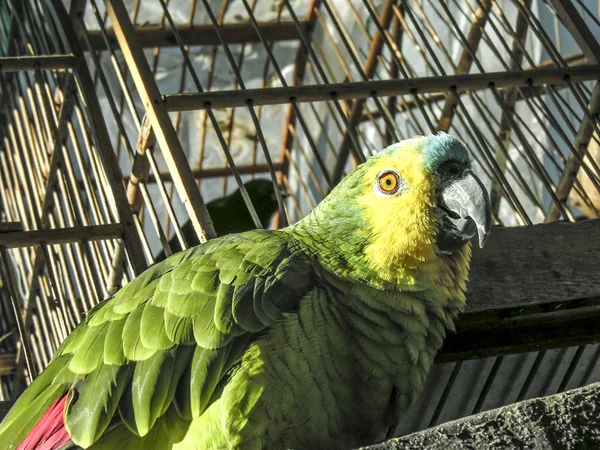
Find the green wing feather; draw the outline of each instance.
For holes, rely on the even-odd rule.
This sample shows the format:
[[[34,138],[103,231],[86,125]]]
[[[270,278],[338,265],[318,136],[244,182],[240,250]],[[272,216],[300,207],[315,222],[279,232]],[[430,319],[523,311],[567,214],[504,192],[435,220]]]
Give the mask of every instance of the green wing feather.
[[[33,384],[20,396],[18,400],[5,417],[1,425],[0,432],[0,448],[16,448],[16,444],[20,443],[29,430],[33,427],[49,407],[68,390],[70,384],[62,383],[53,383],[54,380],[61,371],[70,360],[69,356],[63,356],[57,355],[49,365],[39,376]]]
[[[129,364],[121,366],[104,364],[100,364],[96,369],[86,376],[85,380],[77,390],[77,399],[68,403],[66,418],[72,439],[81,446],[86,447],[90,445],[98,439],[109,425],[118,406],[123,391],[128,384],[133,372],[133,366]]]
[[[152,267],[119,291],[113,298],[95,307],[81,325],[65,340],[49,366],[21,396],[0,426],[0,448],[7,448],[23,439],[50,404],[73,388],[66,415],[66,425],[74,442],[82,447],[107,448],[114,442],[136,448],[165,448],[165,439],[159,431],[168,426],[179,430],[206,410],[219,394],[223,378],[238,363],[256,333],[271,325],[285,312],[293,311],[302,297],[312,286],[312,264],[303,254],[293,253],[281,232],[258,230],[236,235],[226,236],[177,254]]]

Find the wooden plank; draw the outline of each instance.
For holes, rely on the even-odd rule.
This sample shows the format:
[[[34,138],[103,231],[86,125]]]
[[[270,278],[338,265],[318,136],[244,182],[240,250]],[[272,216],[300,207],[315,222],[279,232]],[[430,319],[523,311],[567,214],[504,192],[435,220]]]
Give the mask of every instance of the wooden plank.
[[[135,30],[142,48],[167,47],[176,47],[177,43],[174,32],[170,28],[157,25],[140,27],[136,25]],[[178,25],[177,29],[183,41],[189,46],[202,45],[212,46],[220,44],[219,38],[212,25]],[[251,26],[251,22],[243,23],[224,24],[219,28],[227,44],[254,43],[260,43],[259,37]],[[292,21],[282,21],[269,23],[260,23],[261,30],[269,42],[276,42],[294,40],[299,40],[298,30]],[[90,41],[95,49],[106,49],[101,30],[89,30]],[[108,40],[114,48],[119,49],[117,37],[114,28],[107,28]],[[301,21],[301,29],[305,31],[308,29],[306,21]]]
[[[436,361],[444,362],[586,344],[600,342],[600,254],[600,219],[574,223],[557,222],[526,227],[504,228],[495,227],[484,249],[474,249],[468,288],[466,311],[459,317],[456,334],[449,335]]]
[[[527,307],[539,310],[540,306],[548,308],[552,305],[572,302],[591,297],[600,297],[600,219],[574,223],[557,222],[526,227],[494,228],[484,249],[474,248],[466,313],[471,314],[493,311],[522,309]]]
[[[578,311],[565,311],[561,314],[546,313],[528,317],[524,316],[530,324],[520,324],[518,319],[504,319],[498,322],[480,322],[478,326],[468,326],[463,328],[459,322],[456,334],[449,334],[440,352],[436,357],[436,362],[440,363],[487,357],[529,352],[591,344],[600,342],[600,307]],[[596,297],[592,301],[598,303],[600,298]]]

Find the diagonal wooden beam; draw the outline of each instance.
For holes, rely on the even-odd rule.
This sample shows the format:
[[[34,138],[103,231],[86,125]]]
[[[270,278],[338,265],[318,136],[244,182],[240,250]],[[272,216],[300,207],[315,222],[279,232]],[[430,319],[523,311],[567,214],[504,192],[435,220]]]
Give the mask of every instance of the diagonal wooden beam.
[[[161,100],[161,95],[148,62],[138,39],[135,28],[131,22],[127,11],[122,0],[106,0],[106,7],[114,28],[116,37],[151,124],[157,140],[168,167],[173,176],[175,186],[188,213],[194,228],[201,243],[215,236],[213,225],[201,195],[197,187],[185,154],[167,111]]]

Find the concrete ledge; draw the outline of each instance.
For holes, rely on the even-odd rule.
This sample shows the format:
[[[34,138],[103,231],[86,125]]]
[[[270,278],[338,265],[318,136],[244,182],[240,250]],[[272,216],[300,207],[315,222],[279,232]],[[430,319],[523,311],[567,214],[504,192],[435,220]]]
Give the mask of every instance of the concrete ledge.
[[[506,450],[537,449],[600,449],[600,382],[591,385],[551,396],[528,400],[447,423],[425,430],[365,448],[371,450],[414,450],[502,449]]]

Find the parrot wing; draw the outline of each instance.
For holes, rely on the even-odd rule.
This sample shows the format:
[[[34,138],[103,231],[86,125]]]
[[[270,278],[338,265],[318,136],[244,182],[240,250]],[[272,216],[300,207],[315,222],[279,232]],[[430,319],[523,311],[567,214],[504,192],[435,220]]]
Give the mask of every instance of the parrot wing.
[[[189,420],[200,415],[210,405],[222,379],[238,362],[254,336],[271,325],[286,312],[294,311],[303,295],[311,289],[313,281],[312,264],[304,254],[290,251],[289,244],[276,232],[258,230],[212,240],[202,245],[177,254],[150,268],[119,291],[113,298],[97,305],[63,343],[47,368],[21,396],[0,426],[0,448],[9,448],[11,443],[22,441],[46,411],[66,395],[65,426],[74,443],[84,447],[91,445],[108,429],[126,427],[139,436],[148,435],[159,418],[162,425],[172,413],[171,404],[182,419]]]

